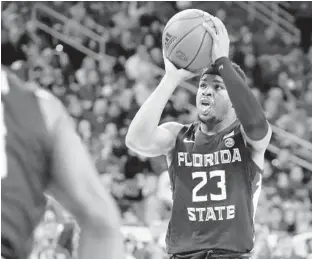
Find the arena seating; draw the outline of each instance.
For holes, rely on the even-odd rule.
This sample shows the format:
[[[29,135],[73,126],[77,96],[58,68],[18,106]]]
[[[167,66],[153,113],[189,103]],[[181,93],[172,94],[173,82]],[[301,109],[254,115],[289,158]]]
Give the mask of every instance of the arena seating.
[[[312,208],[311,174],[312,166],[312,46],[307,54],[302,52],[295,39],[280,33],[274,28],[254,20],[241,8],[233,3],[203,2],[161,2],[157,5],[151,2],[47,2],[43,8],[36,8],[36,2],[5,2],[2,6],[2,64],[10,65],[31,86],[42,87],[50,91],[62,100],[71,115],[79,133],[88,146],[103,180],[103,188],[109,188],[118,201],[123,214],[127,247],[130,258],[141,258],[145,255],[157,254],[159,258],[165,258],[163,239],[171,206],[157,195],[160,182],[167,168],[163,157],[149,160],[127,150],[124,140],[129,124],[140,106],[156,86],[162,74],[161,34],[166,21],[175,13],[184,8],[200,8],[220,17],[228,28],[232,40],[231,57],[247,73],[248,81],[263,107],[276,132],[272,140],[272,146],[267,153],[264,174],[264,184],[257,215],[255,258],[295,258],[306,259],[308,252],[312,254],[311,238]],[[162,121],[175,120],[187,123],[194,119],[194,82],[189,82],[185,87],[179,88],[163,113]],[[57,246],[51,240],[59,237],[65,222],[73,221],[70,216],[59,213],[60,209],[52,204],[39,229],[40,237],[35,246],[32,258],[36,259],[43,248]],[[163,204],[156,219],[152,218],[151,212],[155,204]],[[143,241],[138,233],[147,233]]]

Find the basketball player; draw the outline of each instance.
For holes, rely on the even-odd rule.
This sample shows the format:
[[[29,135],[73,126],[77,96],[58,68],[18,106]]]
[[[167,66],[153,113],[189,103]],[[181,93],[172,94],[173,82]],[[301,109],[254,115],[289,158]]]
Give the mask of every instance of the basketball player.
[[[261,177],[264,161],[264,153],[268,145],[271,135],[271,129],[259,104],[248,87],[246,83],[244,74],[237,65],[233,65],[228,58],[230,41],[225,27],[219,19],[213,18],[216,32],[212,31],[208,24],[202,24],[213,38],[213,46],[212,53],[213,65],[204,71],[200,79],[196,100],[199,121],[188,125],[182,125],[176,122],[170,122],[158,125],[165,105],[176,88],[182,81],[195,75],[182,69],[176,69],[172,63],[165,59],[166,73],[157,88],[142,106],[131,123],[126,139],[126,143],[129,148],[136,152],[149,157],[163,155],[167,156],[169,171],[173,193],[173,208],[166,239],[168,253],[174,258],[250,258],[249,253],[253,249],[254,231],[254,218],[261,185]]]
[[[1,257],[7,259],[25,259],[31,248],[31,235],[45,209],[46,202],[44,191],[49,189],[50,193],[75,216],[81,228],[80,244],[78,254],[81,259],[98,258],[123,258],[122,250],[123,244],[122,237],[119,231],[119,213],[111,197],[102,187],[96,170],[90,157],[75,130],[70,118],[61,103],[54,96],[42,90],[32,91],[26,89],[24,83],[9,71],[2,69],[1,74],[1,170],[2,187],[1,226]]]

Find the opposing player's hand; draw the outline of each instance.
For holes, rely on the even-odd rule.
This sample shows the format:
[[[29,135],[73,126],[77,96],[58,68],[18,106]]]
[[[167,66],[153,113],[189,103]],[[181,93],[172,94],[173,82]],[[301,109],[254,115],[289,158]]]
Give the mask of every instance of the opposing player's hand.
[[[211,19],[213,23],[215,28],[213,28],[206,22],[203,23],[203,27],[208,31],[211,36],[213,40],[212,53],[212,59],[213,63],[218,59],[222,57],[228,57],[229,55],[230,41],[227,30],[224,25],[222,21],[218,18],[212,16]]]
[[[180,69],[176,68],[174,64],[167,58],[166,57],[164,53],[163,52],[163,57],[165,65],[166,76],[170,78],[176,82],[177,83],[181,83],[181,82],[194,77],[200,74],[200,70],[199,73],[193,73],[184,69]]]

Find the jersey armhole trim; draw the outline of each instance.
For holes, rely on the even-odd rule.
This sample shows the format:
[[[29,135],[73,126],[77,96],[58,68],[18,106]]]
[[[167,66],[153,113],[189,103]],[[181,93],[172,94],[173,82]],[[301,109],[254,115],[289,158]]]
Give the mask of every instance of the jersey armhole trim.
[[[190,127],[190,125],[183,125],[181,129],[179,131],[175,139],[174,146],[163,155],[165,155],[168,168],[174,163],[174,155],[173,157],[174,152],[178,145],[179,141],[183,139],[183,137]],[[170,159],[170,164],[169,162]]]

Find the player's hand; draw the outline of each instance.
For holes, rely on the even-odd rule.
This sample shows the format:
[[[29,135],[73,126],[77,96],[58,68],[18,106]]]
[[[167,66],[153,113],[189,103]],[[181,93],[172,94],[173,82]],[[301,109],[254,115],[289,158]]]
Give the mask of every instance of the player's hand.
[[[219,18],[215,17],[211,17],[211,19],[215,27],[216,28],[213,28],[206,22],[203,23],[203,27],[208,31],[211,36],[213,41],[212,52],[212,61],[213,63],[218,59],[222,57],[228,57],[229,55],[230,41],[228,33],[223,23]]]
[[[163,52],[163,57],[165,65],[165,71],[166,71],[165,75],[178,84],[182,82],[183,81],[187,80],[196,76],[200,74],[198,73],[193,73],[184,69],[180,69],[176,68],[174,64],[167,58],[166,57],[164,53]]]

